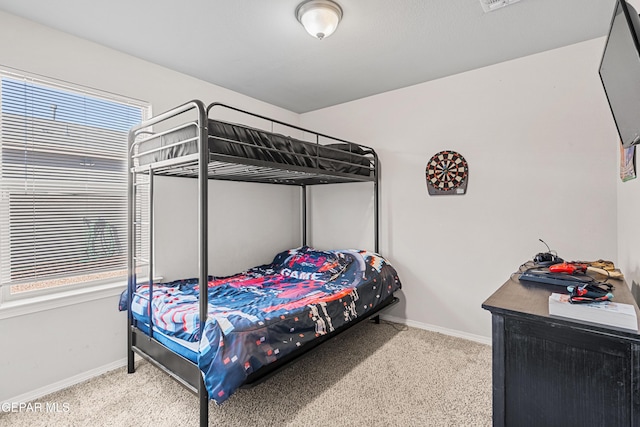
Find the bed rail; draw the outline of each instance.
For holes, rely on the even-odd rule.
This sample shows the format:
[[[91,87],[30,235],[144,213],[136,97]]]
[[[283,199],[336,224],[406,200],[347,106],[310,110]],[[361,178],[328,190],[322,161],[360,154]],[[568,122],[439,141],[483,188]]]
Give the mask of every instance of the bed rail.
[[[209,146],[208,177],[214,179],[296,185],[310,185],[335,183],[375,181],[379,162],[372,148],[327,135],[220,103],[212,103],[207,108],[207,116],[210,122],[209,134],[205,140]],[[134,141],[132,146],[133,166],[137,172],[143,172],[151,168],[158,174],[197,178],[197,148],[199,142],[195,122],[186,122],[159,132],[150,131],[150,126],[167,122],[190,109],[178,108],[153,118],[132,130]],[[210,113],[215,107],[227,109],[240,115],[264,121],[273,129],[274,125],[285,127],[292,131],[306,133],[314,142],[303,140],[238,123],[210,119]]]
[[[257,118],[292,129],[316,136],[316,142],[321,137],[326,139],[351,145],[363,148],[372,153],[374,152],[373,148],[359,144],[346,140],[315,131],[268,117],[219,102],[213,102],[207,106],[207,116],[210,117],[211,110],[217,107],[230,110],[249,116]]]

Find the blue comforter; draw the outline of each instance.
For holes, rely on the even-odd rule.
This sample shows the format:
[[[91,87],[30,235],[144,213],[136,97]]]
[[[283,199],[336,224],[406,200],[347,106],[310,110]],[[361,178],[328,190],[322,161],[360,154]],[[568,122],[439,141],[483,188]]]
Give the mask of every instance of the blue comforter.
[[[188,341],[199,342],[198,364],[203,374],[210,398],[221,404],[256,370],[275,361],[316,338],[331,332],[358,317],[365,316],[401,286],[395,270],[379,255],[365,251],[317,251],[307,246],[279,253],[271,264],[256,267],[239,274],[222,278],[208,278],[208,314],[203,331],[200,331],[198,302],[199,284],[197,279],[180,280],[169,283],[154,285],[151,312],[153,325],[166,334]],[[145,285],[137,287],[131,303],[132,314],[137,321],[149,324],[149,286]]]

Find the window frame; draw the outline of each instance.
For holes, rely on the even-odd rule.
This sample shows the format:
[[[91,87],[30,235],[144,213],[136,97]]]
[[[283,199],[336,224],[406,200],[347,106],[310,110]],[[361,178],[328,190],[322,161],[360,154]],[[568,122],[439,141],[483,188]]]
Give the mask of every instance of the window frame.
[[[8,283],[3,285],[0,280],[0,319],[65,305],[102,298],[119,294],[126,285],[126,272],[124,277],[106,278],[79,282],[20,292],[11,293],[12,284]],[[80,95],[97,98],[105,101],[129,105],[140,109],[143,121],[152,116],[152,107],[150,102],[89,87],[23,71],[0,67],[0,79],[5,78],[24,81],[58,90]],[[11,248],[9,241],[2,241],[0,245],[0,257]],[[0,271],[3,278],[10,273]],[[7,218],[8,227],[8,212],[4,212],[3,218]],[[2,96],[0,96],[0,111],[2,107]],[[125,156],[124,161],[126,172],[127,159]],[[2,162],[2,155],[0,151],[0,162]],[[126,210],[126,205],[122,207]],[[2,181],[0,177],[0,186]],[[4,209],[4,205],[0,209]]]

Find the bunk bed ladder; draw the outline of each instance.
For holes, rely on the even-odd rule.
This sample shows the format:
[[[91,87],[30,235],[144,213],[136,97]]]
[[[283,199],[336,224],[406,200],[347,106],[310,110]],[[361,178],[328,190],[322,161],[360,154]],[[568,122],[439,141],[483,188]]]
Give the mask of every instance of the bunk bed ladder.
[[[199,234],[198,250],[199,256],[199,298],[200,330],[203,332],[208,310],[208,242],[207,238],[208,220],[208,173],[209,157],[207,124],[208,120],[206,106],[200,101],[192,101],[148,120],[129,131],[127,170],[128,197],[127,226],[127,267],[128,271],[127,296],[130,305],[137,283],[137,267],[147,266],[150,300],[153,296],[154,224],[154,211],[153,207],[154,189],[154,176],[162,173],[162,165],[154,170],[152,166],[142,167],[134,164],[139,157],[138,145],[145,140],[135,139],[142,134],[150,134],[152,139],[165,135],[170,131],[158,132],[151,131],[151,126],[192,110],[196,110],[198,115],[197,123],[190,122],[189,126],[197,124],[198,136],[187,141],[196,141],[198,149],[198,164],[197,173],[199,198],[198,229],[205,232]],[[162,346],[153,339],[153,322],[151,314],[151,304],[149,304],[148,319],[148,332],[144,342],[139,342],[139,329],[135,327],[131,307],[128,307],[127,363],[128,373],[135,373],[135,364],[134,349],[153,364],[167,373],[188,389],[198,394],[200,410],[200,426],[208,426],[209,398],[203,377],[196,364],[183,364],[183,358],[166,359],[168,365],[156,360],[153,355]],[[138,211],[138,197],[143,186],[148,187],[148,221],[142,221],[143,213]],[[137,238],[140,234],[140,252],[142,252],[143,228],[148,226],[148,259],[143,258],[138,252]],[[194,378],[186,379],[180,375],[192,373],[195,366],[199,381]],[[147,180],[141,180],[139,176],[148,176]]]

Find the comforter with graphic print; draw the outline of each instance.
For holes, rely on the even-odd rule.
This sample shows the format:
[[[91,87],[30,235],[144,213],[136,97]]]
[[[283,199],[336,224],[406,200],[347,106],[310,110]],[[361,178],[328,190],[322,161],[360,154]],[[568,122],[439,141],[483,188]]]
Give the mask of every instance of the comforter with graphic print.
[[[199,327],[199,308],[198,304],[199,284],[197,279],[180,280],[168,283],[154,285],[151,301],[152,324],[166,334],[185,340],[199,343],[198,365],[203,374],[210,398],[221,404],[240,386],[252,372],[283,357],[316,338],[331,332],[357,318],[368,314],[380,303],[390,297],[401,285],[394,268],[381,256],[367,251],[350,250],[338,251],[318,251],[306,246],[279,253],[270,264],[256,267],[239,274],[222,278],[208,277],[208,315],[202,332]],[[131,303],[132,314],[136,320],[149,324],[149,285],[137,287]]]

